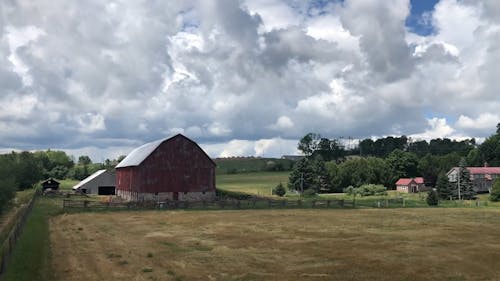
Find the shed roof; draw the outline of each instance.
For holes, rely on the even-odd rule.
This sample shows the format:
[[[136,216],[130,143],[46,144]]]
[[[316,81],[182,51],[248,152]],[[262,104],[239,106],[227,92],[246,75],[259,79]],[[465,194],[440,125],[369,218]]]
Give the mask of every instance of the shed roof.
[[[415,178],[400,178],[396,183],[396,185],[406,185],[410,184],[412,180],[415,181],[416,184],[423,184],[424,182],[424,181],[423,177],[417,177]]]
[[[79,188],[87,183],[91,181],[100,175],[106,172],[106,171],[104,168],[103,170],[99,170],[94,173],[81,181],[77,184],[78,185],[73,186],[74,191],[75,190]]]
[[[49,178],[41,182],[43,184],[60,184],[58,181],[52,178]]]
[[[193,141],[181,134],[174,135],[176,136],[147,143],[135,149],[124,158],[115,168],[120,168],[132,166],[137,166],[139,165],[164,142],[165,142],[180,136],[181,137],[191,142],[197,146],[207,157],[215,166],[215,162],[201,149],[197,143]]]

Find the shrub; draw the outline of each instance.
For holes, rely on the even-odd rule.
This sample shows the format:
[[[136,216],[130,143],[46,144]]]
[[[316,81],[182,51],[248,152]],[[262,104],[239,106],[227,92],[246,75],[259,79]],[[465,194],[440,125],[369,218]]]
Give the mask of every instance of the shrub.
[[[500,179],[496,179],[494,183],[490,192],[490,200],[493,201],[500,201]]]
[[[273,189],[272,193],[279,196],[280,197],[284,196],[286,194],[286,190],[282,183],[280,183]]]
[[[382,185],[370,184],[365,184],[356,189],[360,190],[359,191],[358,193],[362,196],[370,196],[383,195],[387,195],[387,189],[386,187]]]
[[[307,197],[312,197],[316,196],[316,191],[314,189],[310,188],[311,189],[306,189],[302,194],[302,196]]]
[[[357,194],[358,190],[351,185],[349,186],[343,190],[343,192],[350,196],[355,196]]]
[[[429,206],[437,206],[439,203],[439,197],[437,191],[435,189],[431,189],[428,193],[426,201]]]
[[[247,200],[253,198],[253,196],[252,195],[240,192],[230,191],[219,189],[217,187],[216,192],[216,196],[219,198],[229,198],[239,200]]]

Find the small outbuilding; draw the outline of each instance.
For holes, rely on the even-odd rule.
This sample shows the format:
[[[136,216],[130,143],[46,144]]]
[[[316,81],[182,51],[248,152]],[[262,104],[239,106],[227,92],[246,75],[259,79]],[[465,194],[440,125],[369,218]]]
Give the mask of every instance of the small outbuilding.
[[[396,183],[396,187],[397,191],[401,192],[410,193],[415,193],[424,191],[428,191],[428,188],[425,186],[423,177],[417,177],[415,178],[400,178]]]
[[[53,190],[58,190],[59,188],[60,183],[54,179],[53,178],[49,178],[41,183],[43,191],[44,191],[48,189]]]
[[[127,200],[133,201],[154,200],[183,200],[187,201],[208,200],[215,198],[215,163],[195,142],[182,135],[178,134],[170,138],[160,140],[145,144],[135,149],[116,166],[117,195]]]
[[[115,195],[116,181],[116,176],[114,170],[107,170],[103,169],[96,172],[86,178],[73,187],[73,190],[79,192],[86,194],[107,195]]]

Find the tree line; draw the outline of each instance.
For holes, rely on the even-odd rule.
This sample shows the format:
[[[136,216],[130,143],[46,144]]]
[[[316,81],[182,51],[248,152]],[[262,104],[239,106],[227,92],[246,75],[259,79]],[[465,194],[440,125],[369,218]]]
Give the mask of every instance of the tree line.
[[[395,188],[395,182],[400,178],[424,177],[426,185],[435,187],[439,177],[445,177],[445,173],[453,167],[457,167],[460,163],[466,166],[482,166],[486,163],[492,166],[500,166],[500,122],[497,126],[496,133],[487,138],[484,142],[478,145],[474,138],[457,141],[444,138],[433,139],[429,141],[413,141],[405,136],[380,138],[375,140],[365,139],[360,142],[358,147],[346,150],[338,139],[329,139],[315,133],[309,133],[298,142],[298,149],[306,156],[297,162],[290,175],[288,188],[300,192],[310,189],[316,192],[341,192],[348,187],[357,187],[369,184],[380,184],[392,189]],[[443,194],[442,196],[456,196]],[[464,191],[466,195],[468,191]]]
[[[68,155],[64,151],[50,150],[44,151],[28,152],[30,151],[14,152],[0,155],[0,212],[6,207],[8,203],[14,196],[16,191],[32,188],[34,185],[42,180],[50,178],[61,179],[70,179],[81,180],[100,169],[109,169],[115,166],[122,160],[124,156],[114,160],[105,159],[104,163],[92,163],[90,157],[86,156],[80,156],[76,162]]]

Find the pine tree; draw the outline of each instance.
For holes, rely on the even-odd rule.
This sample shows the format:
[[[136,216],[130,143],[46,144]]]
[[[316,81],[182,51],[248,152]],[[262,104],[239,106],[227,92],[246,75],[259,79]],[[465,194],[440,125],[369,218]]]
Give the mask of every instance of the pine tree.
[[[446,200],[450,199],[450,196],[453,196],[453,192],[452,187],[446,175],[444,174],[439,174],[436,185],[437,192],[440,199]]]
[[[307,158],[303,158],[297,162],[294,168],[290,174],[289,179],[288,188],[291,190],[295,190],[301,192],[310,188],[314,187],[314,171],[312,161]]]
[[[426,200],[428,205],[431,206],[437,206],[439,202],[439,199],[438,194],[435,189],[431,189],[428,193],[427,199]]]
[[[469,200],[474,198],[475,194],[472,183],[471,178],[470,172],[466,167],[466,163],[464,158],[462,158],[461,162],[460,160],[458,179],[459,177],[460,198],[458,199],[462,199]],[[457,196],[458,198],[458,193]]]
[[[325,165],[325,162],[319,159],[314,161],[313,169],[314,169],[314,188],[316,192],[318,192],[322,190],[328,191],[331,189],[331,185],[329,175]]]

